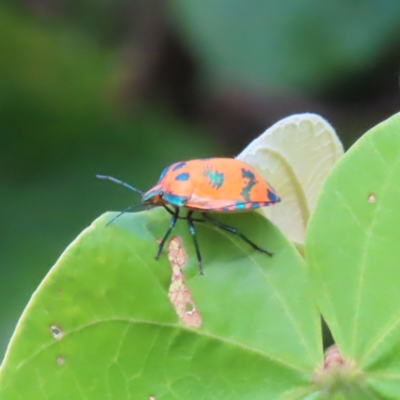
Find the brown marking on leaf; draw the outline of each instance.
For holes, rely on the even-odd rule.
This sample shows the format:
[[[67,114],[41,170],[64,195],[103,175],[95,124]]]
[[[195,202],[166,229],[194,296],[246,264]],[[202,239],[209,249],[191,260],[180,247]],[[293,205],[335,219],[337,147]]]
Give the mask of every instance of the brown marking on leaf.
[[[58,290],[57,293],[59,295],[63,294],[62,293],[62,290]]]
[[[57,362],[59,365],[63,365],[65,361],[63,357],[59,356],[58,358],[57,356]]]
[[[374,203],[376,201],[376,197],[375,194],[370,194],[368,198],[368,200],[370,203]]]
[[[201,318],[190,292],[185,283],[182,267],[187,263],[187,256],[182,244],[182,239],[176,236],[172,238],[168,246],[168,259],[169,259],[172,271],[171,282],[169,289],[168,296],[182,322],[187,325],[193,327],[197,327],[201,326]]]

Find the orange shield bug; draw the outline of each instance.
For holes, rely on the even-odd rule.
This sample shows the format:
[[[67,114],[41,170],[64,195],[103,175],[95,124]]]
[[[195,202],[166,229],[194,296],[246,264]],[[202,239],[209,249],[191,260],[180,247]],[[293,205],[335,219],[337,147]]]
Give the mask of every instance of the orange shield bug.
[[[249,165],[240,160],[228,158],[209,158],[192,160],[175,163],[164,169],[157,184],[145,193],[126,183],[110,176],[96,175],[101,179],[105,179],[122,185],[143,195],[141,204],[151,206],[163,206],[172,216],[168,229],[159,245],[156,257],[158,259],[168,238],[172,231],[178,219],[186,219],[193,239],[200,271],[203,275],[201,254],[199,249],[194,222],[208,222],[241,238],[256,250],[272,256],[272,253],[258,246],[235,228],[224,224],[210,216],[208,212],[225,212],[244,211],[271,205],[281,200],[273,188],[266,182],[260,174]],[[181,206],[188,210],[187,215],[183,217],[179,215]],[[200,212],[204,219],[192,218],[195,211]],[[130,207],[116,216],[110,223],[132,207]]]

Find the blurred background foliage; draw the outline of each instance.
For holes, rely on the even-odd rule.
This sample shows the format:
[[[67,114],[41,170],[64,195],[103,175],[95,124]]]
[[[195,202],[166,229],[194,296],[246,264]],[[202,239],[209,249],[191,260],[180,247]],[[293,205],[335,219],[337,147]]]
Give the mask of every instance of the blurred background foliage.
[[[0,360],[20,314],[35,288],[66,246],[97,216],[107,210],[119,210],[140,200],[138,196],[120,187],[96,180],[95,173],[114,175],[144,189],[155,183],[163,167],[177,160],[208,156],[234,156],[252,139],[278,119],[297,112],[318,112],[333,124],[347,147],[365,130],[397,111],[400,44],[400,3],[396,0],[383,2],[368,0],[323,4],[317,1],[243,0],[170,1],[154,0],[3,0],[0,5],[0,216],[2,228],[0,246]]]

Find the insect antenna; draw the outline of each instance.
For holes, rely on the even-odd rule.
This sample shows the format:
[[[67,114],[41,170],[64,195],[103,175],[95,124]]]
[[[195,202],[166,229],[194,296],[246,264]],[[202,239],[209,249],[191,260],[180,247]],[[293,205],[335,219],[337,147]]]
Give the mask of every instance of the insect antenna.
[[[110,176],[104,175],[97,175],[95,176],[99,179],[108,180],[115,183],[119,184],[123,186],[140,194],[144,194],[142,193],[144,192],[136,188],[125,182]]]
[[[111,224],[114,221],[125,213],[132,209],[137,207],[143,205],[142,203],[139,203],[132,205],[128,207],[122,211],[110,220],[106,225],[107,226]]]

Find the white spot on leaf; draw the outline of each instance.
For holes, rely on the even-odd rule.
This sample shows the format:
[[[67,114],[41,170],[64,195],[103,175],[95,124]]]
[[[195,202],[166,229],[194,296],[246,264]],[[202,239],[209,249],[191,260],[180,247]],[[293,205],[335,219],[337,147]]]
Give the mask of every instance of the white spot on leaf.
[[[50,328],[50,332],[54,338],[58,340],[62,338],[63,337],[63,333],[61,329],[57,326],[56,325],[52,325]]]

